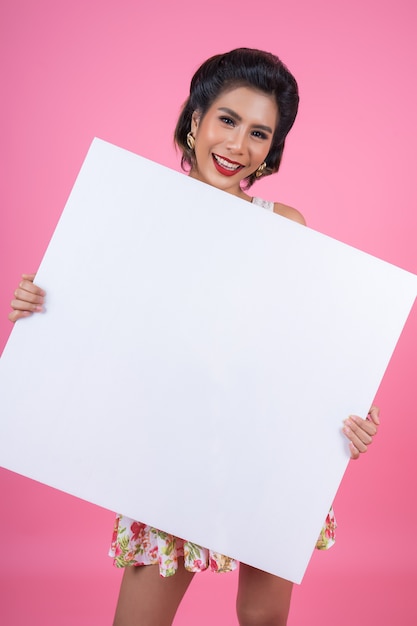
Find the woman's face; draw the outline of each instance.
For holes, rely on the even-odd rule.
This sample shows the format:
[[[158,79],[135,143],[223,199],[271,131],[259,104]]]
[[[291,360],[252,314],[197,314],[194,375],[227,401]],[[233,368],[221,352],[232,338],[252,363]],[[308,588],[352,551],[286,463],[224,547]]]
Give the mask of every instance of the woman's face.
[[[199,111],[195,111],[192,118],[191,131],[195,139],[195,165],[190,172],[190,176],[235,195],[247,198],[240,186],[241,181],[255,171],[263,162],[269,152],[274,132],[278,122],[278,110],[274,97],[249,87],[238,87],[222,94],[213,103],[202,119]]]

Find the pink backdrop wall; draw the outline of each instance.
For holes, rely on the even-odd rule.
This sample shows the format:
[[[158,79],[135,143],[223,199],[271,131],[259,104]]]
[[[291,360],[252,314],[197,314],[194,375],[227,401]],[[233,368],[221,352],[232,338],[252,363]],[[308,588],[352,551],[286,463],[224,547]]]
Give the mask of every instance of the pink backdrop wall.
[[[189,0],[178,2],[118,0],[3,0],[0,6],[2,97],[0,107],[1,147],[0,300],[0,343],[3,348],[12,327],[7,319],[10,298],[22,272],[36,270],[93,136],[98,136],[176,169],[179,161],[172,146],[172,131],[193,71],[207,56],[239,46],[261,47],[279,54],[298,78],[301,94],[300,116],[289,138],[281,174],[258,184],[257,195],[291,204],[303,212],[310,226],[411,271],[417,274],[417,190],[415,184],[417,130],[414,113],[417,109],[415,24],[417,15],[414,0],[291,0],[267,0],[259,4],[212,0],[206,8]],[[382,410],[382,427],[371,452],[349,468],[336,502],[339,527],[337,546],[326,554],[316,552],[302,586],[295,591],[290,624],[416,624],[417,614],[414,598],[417,571],[416,434],[417,311],[415,306],[376,399]],[[114,515],[1,469],[1,509],[0,622],[12,626],[28,623],[88,626],[110,624],[120,578],[106,555]],[[233,612],[236,576],[206,575],[195,581],[177,617],[176,624],[236,624]],[[124,296],[110,288],[108,297],[118,297],[124,310]],[[199,602],[204,602],[204,612],[196,619],[194,611]],[[375,302],[362,302],[367,306],[379,310]]]

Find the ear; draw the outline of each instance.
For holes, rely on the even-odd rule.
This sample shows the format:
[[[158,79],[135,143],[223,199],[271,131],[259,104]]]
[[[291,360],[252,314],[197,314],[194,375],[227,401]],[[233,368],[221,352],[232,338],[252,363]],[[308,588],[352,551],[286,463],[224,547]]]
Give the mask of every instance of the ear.
[[[201,116],[200,111],[197,110],[193,112],[191,120],[191,131],[194,136],[198,128],[200,122]]]

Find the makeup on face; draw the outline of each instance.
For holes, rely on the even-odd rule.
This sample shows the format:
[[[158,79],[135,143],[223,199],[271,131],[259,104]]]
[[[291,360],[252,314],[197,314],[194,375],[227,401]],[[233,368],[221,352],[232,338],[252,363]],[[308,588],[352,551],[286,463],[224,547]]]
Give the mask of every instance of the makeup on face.
[[[278,111],[274,97],[261,91],[247,87],[238,87],[220,95],[202,117],[195,111],[191,128],[195,141],[195,155],[196,163],[190,172],[191,176],[236,195],[242,196],[241,182],[256,170],[265,159],[270,149],[274,132],[278,121]]]

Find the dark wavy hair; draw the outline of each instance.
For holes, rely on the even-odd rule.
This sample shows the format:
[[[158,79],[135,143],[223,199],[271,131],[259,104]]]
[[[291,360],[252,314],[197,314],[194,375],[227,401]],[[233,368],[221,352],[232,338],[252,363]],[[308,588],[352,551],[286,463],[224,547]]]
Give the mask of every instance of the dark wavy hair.
[[[175,129],[174,140],[182,152],[181,167],[185,170],[194,165],[194,152],[188,147],[186,139],[191,127],[192,115],[194,111],[199,110],[202,119],[216,98],[225,92],[235,88],[244,86],[254,88],[274,97],[276,101],[279,115],[278,124],[274,133],[270,150],[265,160],[266,164],[263,175],[269,175],[278,171],[281,161],[286,137],[294,122],[298,111],[299,96],[296,80],[278,57],[268,52],[247,48],[238,48],[227,53],[216,55],[205,61],[195,73],[191,81],[189,97],[184,104]],[[254,172],[244,180],[247,189],[257,180]]]

